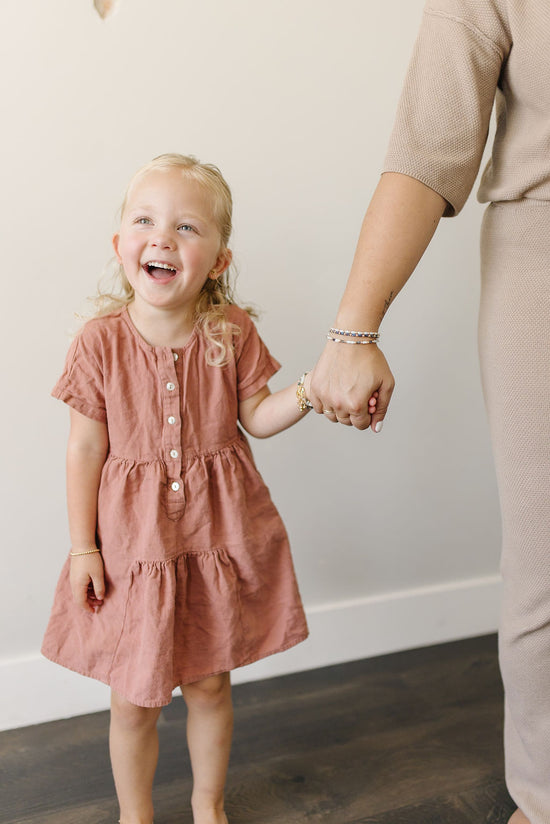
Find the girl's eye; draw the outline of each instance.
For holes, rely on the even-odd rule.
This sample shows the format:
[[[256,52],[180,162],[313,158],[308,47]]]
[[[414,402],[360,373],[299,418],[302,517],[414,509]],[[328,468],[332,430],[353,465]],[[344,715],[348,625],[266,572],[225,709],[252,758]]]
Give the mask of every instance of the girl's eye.
[[[183,224],[178,227],[180,232],[193,232],[196,230],[191,225],[187,224]]]
[[[134,222],[140,225],[147,225],[151,223],[152,222],[149,218],[145,217],[140,217]]]

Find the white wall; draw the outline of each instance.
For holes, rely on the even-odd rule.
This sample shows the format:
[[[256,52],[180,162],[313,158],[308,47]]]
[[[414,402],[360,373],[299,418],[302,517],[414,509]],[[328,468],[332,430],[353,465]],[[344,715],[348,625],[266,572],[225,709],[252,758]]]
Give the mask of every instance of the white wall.
[[[115,217],[126,182],[136,167],[163,151],[186,151],[219,165],[232,186],[236,203],[234,248],[240,271],[239,294],[263,309],[260,331],[284,367],[271,386],[285,386],[315,361],[345,281],[364,210],[377,181],[401,83],[420,16],[423,0],[340,0],[201,0],[121,0],[117,14],[102,22],[88,0],[10,2],[3,4],[2,93],[2,338],[4,399],[2,437],[3,594],[0,603],[0,727],[16,726],[105,706],[107,690],[42,660],[38,652],[58,572],[69,546],[64,507],[64,447],[69,413],[48,394],[63,364],[74,309],[82,308],[109,256]],[[479,381],[476,351],[479,205],[472,200],[458,220],[445,221],[417,273],[387,317],[383,327],[383,348],[399,381],[390,414],[380,436],[332,425],[313,415],[287,433],[255,445],[256,457],[290,531],[303,597],[311,619],[312,641],[236,676],[254,678],[493,630],[497,622],[499,530],[497,500]]]

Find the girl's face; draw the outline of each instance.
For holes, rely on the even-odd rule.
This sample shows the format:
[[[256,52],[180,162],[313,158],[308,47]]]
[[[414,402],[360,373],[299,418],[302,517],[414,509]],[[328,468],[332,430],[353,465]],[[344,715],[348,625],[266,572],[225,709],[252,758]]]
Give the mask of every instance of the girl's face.
[[[186,311],[190,315],[194,310],[197,298],[208,277],[215,278],[226,269],[231,261],[231,252],[222,247],[220,234],[213,212],[212,195],[205,187],[185,176],[179,168],[149,171],[136,180],[129,190],[119,232],[112,238],[116,256],[135,292],[136,308],[145,309],[152,307]]]

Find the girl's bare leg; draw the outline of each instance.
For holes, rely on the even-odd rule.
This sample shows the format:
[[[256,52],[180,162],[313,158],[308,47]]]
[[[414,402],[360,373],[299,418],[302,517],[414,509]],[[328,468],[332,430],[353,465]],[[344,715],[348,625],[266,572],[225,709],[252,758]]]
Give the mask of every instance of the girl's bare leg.
[[[156,725],[161,709],[135,706],[112,690],[111,699],[110,749],[112,767],[120,810],[120,824],[153,824],[152,786],[158,758],[158,738]]]
[[[518,808],[509,820],[509,824],[530,824],[530,823],[526,816],[522,812]]]
[[[182,692],[188,708],[187,735],[193,774],[192,804],[194,824],[228,824],[224,809],[224,792],[230,752],[233,726],[233,713],[230,678],[229,672],[194,683],[182,686]]]

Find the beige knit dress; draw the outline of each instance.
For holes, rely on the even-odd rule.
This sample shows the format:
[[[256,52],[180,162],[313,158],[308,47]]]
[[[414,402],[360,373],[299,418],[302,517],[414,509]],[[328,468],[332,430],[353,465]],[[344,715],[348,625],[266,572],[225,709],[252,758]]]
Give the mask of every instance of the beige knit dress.
[[[501,666],[506,693],[505,732],[506,774],[510,794],[533,824],[550,823],[550,2],[546,0],[428,0],[406,82],[384,169],[404,173],[425,183],[448,200],[447,216],[460,211],[477,175],[496,95],[497,132],[490,161],[482,177],[479,200],[490,203],[484,217],[481,242],[482,292],[480,319],[480,348],[483,382],[492,435],[502,509],[504,594],[500,641]]]

